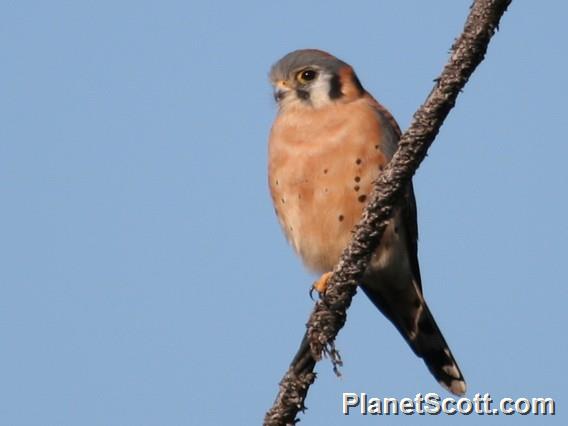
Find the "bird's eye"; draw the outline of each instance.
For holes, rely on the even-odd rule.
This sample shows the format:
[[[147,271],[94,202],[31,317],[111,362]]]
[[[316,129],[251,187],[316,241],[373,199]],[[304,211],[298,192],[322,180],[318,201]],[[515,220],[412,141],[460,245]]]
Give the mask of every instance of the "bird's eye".
[[[317,77],[317,72],[311,69],[307,69],[302,71],[297,74],[297,79],[299,82],[304,84],[309,82],[313,80]]]

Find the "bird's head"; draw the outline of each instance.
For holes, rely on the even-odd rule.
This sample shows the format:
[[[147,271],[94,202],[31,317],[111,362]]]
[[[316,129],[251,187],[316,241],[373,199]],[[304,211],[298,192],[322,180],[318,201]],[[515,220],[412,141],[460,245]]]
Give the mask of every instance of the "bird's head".
[[[320,108],[334,102],[347,102],[366,94],[351,66],[328,53],[313,49],[306,49],[290,52],[273,65],[270,72],[270,80],[274,88],[274,97],[281,108],[293,106],[304,107]]]

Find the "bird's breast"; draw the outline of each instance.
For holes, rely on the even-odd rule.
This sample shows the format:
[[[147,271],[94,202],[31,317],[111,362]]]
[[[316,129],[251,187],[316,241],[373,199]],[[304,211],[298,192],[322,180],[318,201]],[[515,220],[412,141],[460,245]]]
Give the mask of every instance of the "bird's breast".
[[[284,111],[277,118],[272,129],[269,144],[269,184],[276,213],[287,238],[309,268],[318,272],[331,270],[351,238],[351,231],[360,218],[363,209],[371,192],[373,181],[387,161],[382,149],[382,129],[376,113],[365,102],[354,102],[348,105],[333,105],[327,108]]]

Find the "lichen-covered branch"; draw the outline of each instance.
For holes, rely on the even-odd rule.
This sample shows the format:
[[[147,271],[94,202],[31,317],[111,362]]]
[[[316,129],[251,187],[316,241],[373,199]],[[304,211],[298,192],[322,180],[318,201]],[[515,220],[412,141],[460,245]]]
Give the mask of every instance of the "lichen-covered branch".
[[[278,395],[273,406],[265,415],[264,426],[295,425],[298,411],[304,410],[304,403],[309,387],[315,380],[313,369],[324,353],[330,355],[335,369],[340,361],[334,347],[334,340],[346,320],[346,312],[350,305],[361,277],[384,232],[393,211],[393,207],[421,163],[449,112],[453,108],[458,95],[475,69],[483,60],[490,40],[498,27],[500,19],[512,0],[475,0],[462,33],[452,46],[450,58],[425,102],[415,114],[410,126],[401,137],[397,151],[375,183],[373,195],[363,214],[362,219],[356,228],[353,239],[344,252],[329,281],[324,299],[316,303],[307,326],[311,353],[301,358],[296,358],[281,382]]]

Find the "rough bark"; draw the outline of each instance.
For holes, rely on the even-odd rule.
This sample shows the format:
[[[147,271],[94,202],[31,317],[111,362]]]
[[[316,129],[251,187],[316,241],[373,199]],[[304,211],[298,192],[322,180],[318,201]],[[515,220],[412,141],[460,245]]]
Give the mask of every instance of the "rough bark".
[[[280,383],[280,389],[273,406],[265,415],[264,426],[292,425],[299,421],[296,417],[299,411],[305,411],[304,403],[310,386],[315,380],[314,366],[325,354],[330,356],[335,370],[342,364],[334,345],[334,339],[346,321],[346,313],[356,292],[357,285],[392,215],[393,207],[421,163],[458,96],[475,69],[484,58],[490,39],[498,28],[500,19],[512,0],[475,0],[472,6],[462,33],[452,46],[450,58],[425,102],[414,115],[410,127],[403,133],[396,153],[383,172],[376,180],[373,194],[355,231],[353,239],[344,252],[329,281],[325,297],[317,302],[307,324],[311,353],[302,359],[295,359]]]

